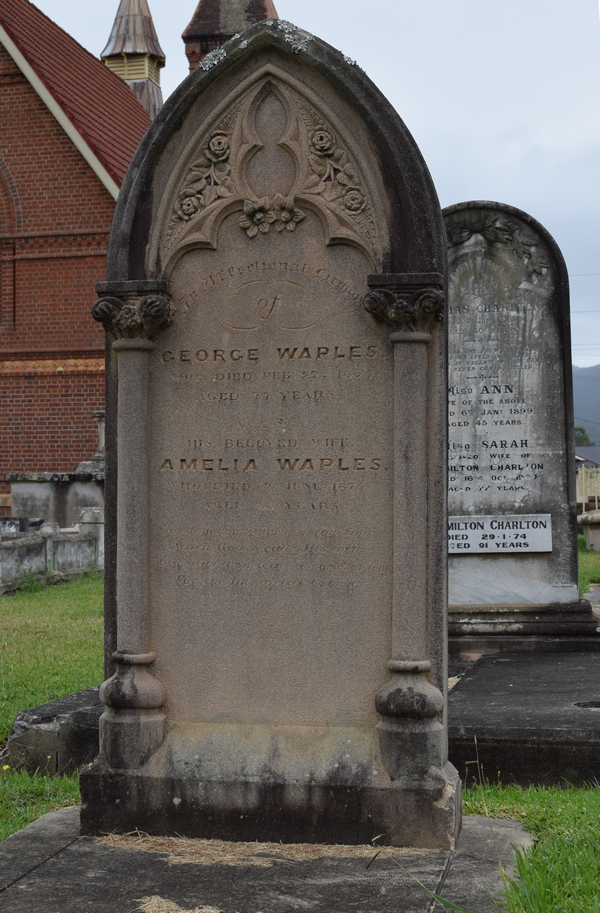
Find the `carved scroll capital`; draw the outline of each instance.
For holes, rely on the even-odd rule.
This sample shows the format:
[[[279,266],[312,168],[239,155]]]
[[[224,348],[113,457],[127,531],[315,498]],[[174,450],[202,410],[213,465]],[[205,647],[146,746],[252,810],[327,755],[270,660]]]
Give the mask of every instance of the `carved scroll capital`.
[[[445,299],[442,275],[435,274],[394,274],[372,275],[368,277],[369,291],[363,301],[364,308],[374,316],[384,320],[397,329],[422,332],[428,330],[443,318]]]
[[[123,338],[134,338],[151,339],[172,323],[174,316],[174,309],[168,297],[166,282],[133,282],[97,284],[96,290],[101,296],[92,307],[92,315],[95,320],[103,324],[108,333],[116,339]]]

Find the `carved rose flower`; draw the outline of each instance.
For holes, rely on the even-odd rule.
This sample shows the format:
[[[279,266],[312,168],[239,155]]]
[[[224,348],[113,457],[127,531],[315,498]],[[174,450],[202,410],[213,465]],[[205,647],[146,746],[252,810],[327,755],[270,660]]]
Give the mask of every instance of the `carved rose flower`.
[[[225,161],[229,158],[230,150],[230,140],[226,133],[217,133],[212,136],[204,153],[209,160],[214,163],[220,163]]]
[[[278,193],[273,200],[273,205],[275,209],[275,218],[274,227],[279,232],[285,229],[289,231],[295,230],[296,224],[306,218],[305,214],[302,210],[295,208],[293,198],[284,198]]]
[[[256,203],[248,200],[244,201],[244,214],[240,219],[239,223],[240,227],[246,231],[247,235],[251,238],[255,238],[259,231],[262,233],[267,233],[270,226],[276,219],[272,204],[269,199],[265,197]]]
[[[330,132],[322,128],[318,128],[313,134],[311,138],[311,142],[314,149],[317,154],[323,156],[330,155],[336,150],[336,139]]]
[[[114,322],[118,332],[126,336],[135,336],[139,332],[141,324],[140,317],[134,304],[125,303],[116,317]]]
[[[342,202],[346,210],[354,214],[360,213],[364,208],[366,203],[365,198],[361,190],[355,187],[349,187],[344,194]]]
[[[196,195],[185,197],[177,202],[176,209],[181,219],[188,222],[196,213],[200,207],[200,201]]]

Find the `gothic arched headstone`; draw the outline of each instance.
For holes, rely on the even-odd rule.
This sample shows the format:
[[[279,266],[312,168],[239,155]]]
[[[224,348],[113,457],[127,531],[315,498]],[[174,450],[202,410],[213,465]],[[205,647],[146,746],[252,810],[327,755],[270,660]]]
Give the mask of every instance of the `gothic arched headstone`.
[[[547,230],[528,214],[505,204],[479,201],[454,205],[444,210],[449,248],[449,588],[451,653],[471,657],[483,652],[553,650],[595,648],[597,622],[587,601],[579,601],[577,570],[577,542],[568,272],[562,254]]]
[[[115,215],[107,275],[93,313],[108,329],[117,366],[113,469],[118,461],[115,675],[104,684],[100,760],[82,777],[83,827],[87,833],[116,829],[249,839],[365,842],[380,834],[390,844],[452,847],[460,824],[460,789],[456,771],[447,761],[445,731],[445,380],[444,347],[445,233],[436,194],[422,158],[400,119],[357,66],[312,36],[280,21],[261,23],[206,58],[166,105],[132,163]]]

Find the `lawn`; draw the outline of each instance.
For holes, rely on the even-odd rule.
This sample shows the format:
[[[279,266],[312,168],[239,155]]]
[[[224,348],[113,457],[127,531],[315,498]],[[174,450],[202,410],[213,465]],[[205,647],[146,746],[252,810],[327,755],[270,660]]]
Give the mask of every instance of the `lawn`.
[[[5,744],[16,715],[20,710],[31,708],[100,683],[103,678],[103,579],[96,574],[65,584],[47,587],[31,583],[13,595],[0,597],[0,748]],[[0,841],[48,810],[79,802],[77,775],[68,778],[30,777],[3,764],[0,773]]]
[[[580,596],[583,596],[591,583],[600,583],[600,553],[588,550],[585,545],[585,541],[583,536],[579,535],[578,539],[579,555],[579,590]]]
[[[465,790],[463,813],[515,819],[522,822],[536,841],[531,850],[517,857],[519,884],[507,884],[507,900],[505,909],[510,913],[600,913],[600,788],[592,784],[587,788],[529,787],[486,785]]]
[[[55,586],[44,586],[33,583],[15,594],[0,597],[0,747],[5,743],[17,711],[28,709],[98,684],[103,680],[103,580],[101,575],[94,574],[69,583]]]
[[[34,587],[11,596],[0,597],[0,693],[3,699],[0,714],[0,745],[5,741],[17,712],[99,683],[103,676],[102,645],[102,578],[96,575],[56,587]],[[600,913],[600,788],[524,788],[508,785],[470,787],[464,794],[464,813],[519,819],[536,839],[534,848],[518,858],[519,884],[507,883],[507,901],[501,907],[509,913]],[[75,804],[78,800],[77,778],[32,777],[4,766],[0,771],[0,841],[50,809]],[[600,555],[580,550],[582,588],[600,579]]]

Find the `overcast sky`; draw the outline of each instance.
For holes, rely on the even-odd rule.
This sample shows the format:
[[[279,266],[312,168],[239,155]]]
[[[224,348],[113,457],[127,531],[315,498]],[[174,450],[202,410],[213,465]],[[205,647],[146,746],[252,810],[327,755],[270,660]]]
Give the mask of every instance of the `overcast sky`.
[[[600,363],[600,27],[598,0],[273,0],[280,16],[324,39],[357,61],[394,105],[416,139],[429,166],[443,206],[470,200],[492,200],[511,204],[531,214],[547,228],[561,247],[569,270],[571,286],[573,362],[580,367]],[[98,57],[107,42],[119,0],[37,0],[37,6]],[[165,99],[188,73],[181,34],[192,16],[197,0],[149,0],[158,36],[168,60],[161,79]]]

